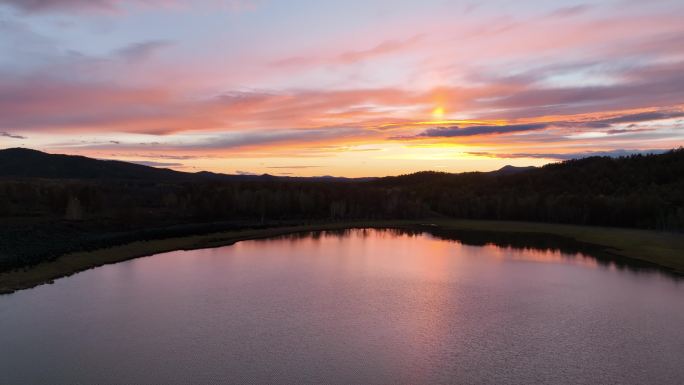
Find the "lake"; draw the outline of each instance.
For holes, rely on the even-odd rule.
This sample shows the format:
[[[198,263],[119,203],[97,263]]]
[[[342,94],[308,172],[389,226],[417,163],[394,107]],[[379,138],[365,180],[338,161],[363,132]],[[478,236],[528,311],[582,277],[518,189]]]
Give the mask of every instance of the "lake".
[[[438,384],[684,384],[684,283],[658,271],[632,268],[618,262],[593,257],[590,252],[547,246],[541,248],[505,243],[471,242],[426,233],[391,230],[352,230],[340,232],[321,232],[242,242],[227,247],[166,253],[90,270],[46,285],[0,297],[0,384],[219,384],[223,383]]]

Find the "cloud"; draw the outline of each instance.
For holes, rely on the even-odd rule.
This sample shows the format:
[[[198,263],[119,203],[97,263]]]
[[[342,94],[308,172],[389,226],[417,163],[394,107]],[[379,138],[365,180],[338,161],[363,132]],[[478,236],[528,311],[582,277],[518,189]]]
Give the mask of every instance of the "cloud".
[[[129,45],[104,58],[74,57],[41,58],[40,63],[58,63],[44,69],[19,76],[14,73],[0,71],[0,129],[10,130],[18,127],[25,131],[67,131],[92,130],[157,134],[166,134],[183,131],[212,131],[250,129],[281,129],[291,127],[313,128],[329,126],[344,126],[369,127],[374,122],[381,126],[416,117],[415,111],[434,108],[437,94],[447,111],[461,111],[481,119],[530,120],[541,116],[598,112],[614,109],[640,108],[684,103],[684,61],[630,68],[620,73],[624,81],[611,85],[584,87],[541,87],[532,74],[512,83],[491,78],[484,83],[419,90],[397,88],[345,89],[299,89],[275,91],[227,91],[219,95],[195,95],[172,82],[154,82],[155,71],[145,71],[145,81],[131,80],[130,73],[136,69],[129,65],[108,67],[111,57],[145,59],[172,43],[162,40],[150,40]],[[460,130],[444,130],[441,134],[466,135],[471,128]],[[596,128],[606,127],[616,122],[593,122]],[[383,51],[396,45],[381,45],[369,51]],[[75,72],[96,75],[72,77]],[[121,78],[109,73],[116,72]]]
[[[649,112],[644,112],[624,115],[612,118],[603,119],[598,122],[609,124],[622,123],[634,123],[639,122],[659,120],[679,118],[680,117],[684,117],[684,111],[653,111]]]
[[[611,135],[625,134],[643,132],[650,132],[655,131],[655,129],[643,128],[630,128],[628,129],[613,129],[605,131],[606,134]]]
[[[285,66],[304,67],[313,65],[328,64],[336,65],[339,64],[350,64],[370,59],[375,57],[387,55],[405,50],[418,44],[424,37],[424,35],[416,35],[412,37],[404,40],[386,40],[368,49],[346,51],[335,55],[325,56],[316,55],[296,56],[283,59],[272,62],[272,66],[279,67]]]
[[[315,168],[319,168],[322,166],[310,165],[296,165],[292,166],[270,166],[265,168],[274,169],[302,169]]]
[[[205,11],[247,11],[260,1],[229,0],[0,0],[0,89],[0,132],[26,134],[37,144],[73,143],[75,137],[96,141],[81,148],[128,154],[149,152],[152,157],[127,157],[165,162],[154,154],[190,153],[194,155],[236,153],[249,156],[288,151],[294,156],[327,152],[333,156],[349,151],[379,151],[371,148],[353,149],[355,145],[381,147],[390,153],[403,144],[384,143],[387,137],[483,145],[495,143],[505,152],[520,151],[524,143],[565,144],[584,149],[626,147],[662,147],[681,142],[683,133],[670,120],[683,115],[670,107],[684,104],[684,28],[681,22],[682,3],[641,5],[628,9],[600,5],[548,4],[532,8],[477,7],[477,15],[452,22],[453,9],[467,7],[443,2],[444,12],[423,15],[412,6],[392,8],[390,17],[374,17],[369,25],[370,14],[348,21],[346,12],[321,12],[316,2],[310,12],[292,12],[292,19],[277,28],[278,39],[272,39],[269,21],[280,20],[272,13],[229,25],[231,34],[214,28],[192,29],[223,17]],[[450,123],[432,123],[430,111],[442,106]],[[108,16],[135,13],[119,20]],[[320,28],[307,34],[312,22]],[[460,119],[471,119],[479,123],[465,124]],[[185,161],[169,158],[166,163]]]
[[[19,135],[15,135],[7,132],[0,132],[0,137],[5,137],[15,139],[27,139],[27,137]]]
[[[361,134],[359,130],[348,128],[332,128],[314,130],[306,129],[290,130],[268,131],[246,132],[231,133],[217,136],[199,143],[184,145],[180,148],[224,149],[231,149],[245,147],[290,143],[295,143],[299,144],[309,142],[315,142],[346,137],[353,137]]]
[[[676,105],[684,103],[684,61],[666,64],[645,66],[618,73],[623,80],[615,84],[591,86],[557,87],[537,87],[532,84],[521,86],[506,95],[481,100],[478,104],[482,107],[497,111],[491,116],[500,116],[504,115],[508,118],[516,118],[558,114],[598,112],[613,109],[623,109],[658,106]]]
[[[420,121],[404,118],[416,115],[405,115],[405,110],[433,104],[436,93],[464,109],[478,96],[486,97],[491,91],[482,92],[459,88],[447,88],[418,92],[392,88],[318,91],[314,90],[300,90],[285,92],[230,92],[214,97],[188,97],[172,89],[161,86],[131,87],[98,82],[59,81],[49,77],[4,77],[0,75],[0,130],[20,129],[24,132],[45,132],[52,133],[97,132],[108,133],[121,132],[160,135],[167,135],[183,132],[195,132],[205,134],[213,132],[234,132],[220,135],[207,146],[232,148],[263,144],[314,141],[358,137],[381,137],[380,131],[410,126]],[[412,136],[394,134],[393,139],[417,139],[471,137],[482,135],[492,136],[550,129],[567,130],[612,130],[608,134],[627,133],[627,127],[617,125],[676,118],[684,115],[683,110],[666,108],[613,115],[590,113],[588,118],[576,119],[571,115],[557,117],[552,121],[535,122],[537,115],[542,115],[548,109],[523,108],[509,113],[514,115],[523,109],[535,117],[504,125],[485,124],[466,126],[462,125],[430,128]],[[355,133],[340,131],[339,127],[345,127]],[[651,103],[644,97],[644,104]],[[586,108],[593,109],[591,102]]]
[[[282,145],[290,145],[299,146],[312,143],[325,143],[364,137],[367,133],[360,129],[330,127],[323,129],[295,129],[268,131],[252,131],[228,132],[217,135],[208,135],[200,138],[189,137],[153,143],[113,143],[109,141],[88,143],[80,142],[64,143],[52,146],[61,150],[74,149],[92,151],[112,150],[118,153],[127,153],[126,157],[148,157],[154,159],[182,160],[200,158],[196,154],[202,154],[202,157],[212,157],[211,154],[221,153],[226,150],[248,150],[256,148],[262,149]],[[165,154],[183,151],[194,155],[171,156]],[[135,155],[139,152],[148,151],[148,155]]]
[[[146,166],[155,167],[181,167],[185,165],[181,163],[172,162],[168,162],[146,161],[137,161],[126,160],[126,162],[133,163]]]
[[[83,10],[90,11],[112,11],[117,10],[124,1],[120,0],[0,0],[0,5],[5,4],[13,7],[27,13],[34,13],[56,11],[79,11]],[[149,1],[145,0],[126,0],[133,3],[137,2],[142,4],[153,2],[153,0]]]
[[[684,103],[684,64],[674,61],[647,61],[615,67],[601,55],[550,62],[548,70],[537,75],[530,69],[513,82],[494,77],[460,85],[455,81],[436,89],[422,88],[400,78],[405,87],[324,89],[293,88],[262,91],[237,91],[228,89],[218,97],[213,94],[196,94],[194,73],[204,72],[201,64],[178,83],[161,81],[164,64],[156,61],[138,79],[131,76],[136,66],[119,59],[141,60],[151,56],[171,43],[163,40],[139,41],[99,57],[92,58],[79,54],[54,60],[48,55],[39,57],[40,71],[17,75],[11,71],[0,71],[0,130],[27,133],[37,132],[58,135],[81,133],[129,133],[168,135],[187,132],[205,136],[216,132],[216,143],[198,143],[197,147],[241,148],[313,141],[344,140],[361,136],[377,138],[405,133],[379,134],[381,127],[400,127],[429,118],[429,113],[438,99],[450,110],[485,122],[479,125],[430,128],[414,137],[425,139],[489,136],[555,129],[537,133],[560,139],[568,131],[592,128],[611,135],[624,134],[637,131],[613,126],[629,119],[662,119],[663,115],[641,115],[580,122],[558,117],[548,118],[544,116],[602,112],[613,109],[652,107]],[[431,46],[435,42],[417,35],[409,39],[389,38],[354,49],[310,56],[314,63],[354,63],[418,47]],[[616,82],[599,86],[554,86],[539,82],[550,74],[569,73],[602,67],[615,74]],[[30,7],[66,7],[85,6],[86,0],[3,1]],[[123,4],[114,0],[88,0],[89,6],[110,7]],[[356,128],[354,135],[322,134],[336,127]],[[506,125],[488,124],[487,120],[500,118],[510,123]],[[196,145],[188,142],[177,141],[179,148]],[[575,14],[578,9],[565,9],[560,13]],[[511,73],[507,65],[496,73]],[[150,4],[164,4],[169,2],[151,0]],[[55,50],[63,54],[65,50],[57,45]]]
[[[504,153],[482,152],[465,152],[469,155],[494,158],[510,159],[525,158],[546,159],[565,160],[578,159],[590,157],[621,157],[642,154],[660,154],[669,151],[668,149],[650,149],[646,150],[632,149],[615,149],[617,150],[599,151],[590,151],[567,153]]]
[[[666,110],[617,114],[610,117],[597,116],[588,118],[563,120],[535,123],[492,125],[475,125],[463,127],[458,126],[444,127],[433,127],[415,135],[407,136],[396,136],[391,139],[415,139],[438,138],[464,137],[484,135],[494,135],[543,130],[549,128],[572,129],[589,129],[611,135],[642,132],[656,131],[652,128],[640,128],[635,124],[631,124],[626,128],[613,128],[616,124],[637,123],[671,119],[684,116],[684,110]],[[609,129],[603,131],[600,129]]]
[[[588,11],[592,7],[585,4],[577,5],[559,8],[551,12],[548,16],[551,17],[560,17],[558,18],[573,17],[582,14]]]
[[[119,12],[127,5],[136,5],[152,7],[155,6],[178,6],[183,4],[183,0],[0,0],[0,5],[7,5],[26,13],[67,12],[79,11],[82,12]],[[204,0],[203,2],[214,5],[232,12],[241,12],[254,10],[260,2],[256,0]]]
[[[264,0],[220,0],[219,3],[223,4],[223,6],[232,12],[241,12],[254,11]]]
[[[218,96],[190,96],[174,88],[174,84],[158,85],[132,86],[121,83],[61,79],[42,74],[30,76],[6,76],[0,73],[0,129],[21,128],[25,131],[74,132],[127,132],[151,134],[166,134],[184,131],[233,131],[243,129],[284,129],[290,127],[314,128],[340,125],[357,126],[361,122],[371,118],[375,119],[386,113],[377,111],[375,106],[391,104],[398,105],[420,101],[413,93],[392,89],[378,89],[314,91],[256,92],[227,92]]]
[[[239,175],[250,176],[254,176],[258,174],[252,172],[239,170],[237,170],[236,169],[235,174]]]
[[[91,82],[61,81],[42,76],[11,78],[3,78],[0,73],[0,116],[4,116],[0,123],[0,128],[22,128],[28,131],[76,131],[83,130],[89,132],[106,131],[115,132],[166,133],[185,128],[191,130],[199,126],[206,127],[218,123],[209,121],[212,115],[206,105],[203,112],[195,103],[180,100],[166,89],[147,87],[128,87],[105,83]]]
[[[464,127],[462,128],[457,126],[429,128],[415,137],[437,138],[435,137],[458,137],[482,135],[497,134],[501,134],[517,132],[541,130],[546,129],[550,125],[546,123],[534,123],[530,124],[495,125],[484,125]]]
[[[202,158],[206,158],[206,156],[186,155],[179,155],[157,154],[147,154],[131,153],[126,154],[109,154],[113,157],[121,157],[125,156],[139,158],[150,158],[154,159],[175,160],[190,160]]]
[[[116,51],[117,55],[127,60],[134,61],[139,60],[143,60],[155,54],[160,50],[169,46],[172,42],[165,40],[150,40],[131,44]]]

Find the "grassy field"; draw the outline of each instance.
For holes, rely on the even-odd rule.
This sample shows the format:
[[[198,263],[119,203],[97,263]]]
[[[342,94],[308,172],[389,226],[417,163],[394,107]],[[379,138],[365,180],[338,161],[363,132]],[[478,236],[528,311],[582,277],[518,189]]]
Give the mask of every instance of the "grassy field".
[[[472,231],[529,234],[547,234],[564,237],[586,244],[593,245],[614,255],[657,265],[674,273],[684,275],[684,235],[643,230],[538,223],[503,221],[479,221],[467,220],[436,219],[415,221],[373,221],[334,223],[222,232],[209,234],[149,241],[141,241],[94,251],[72,253],[61,256],[54,261],[41,263],[30,268],[0,273],[0,294],[5,294],[47,283],[92,268],[144,256],[176,250],[185,250],[223,246],[232,244],[238,241],[278,236],[297,232],[354,228],[414,228],[427,224],[442,231]]]

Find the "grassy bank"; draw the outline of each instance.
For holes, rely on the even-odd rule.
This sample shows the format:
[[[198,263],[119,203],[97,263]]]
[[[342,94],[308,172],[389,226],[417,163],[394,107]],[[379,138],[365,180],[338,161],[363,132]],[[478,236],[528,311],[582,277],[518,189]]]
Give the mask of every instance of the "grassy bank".
[[[319,224],[258,229],[239,230],[165,239],[135,242],[94,251],[73,253],[63,255],[53,261],[41,263],[29,268],[0,273],[0,295],[39,285],[92,268],[144,256],[177,250],[185,250],[223,246],[232,244],[238,241],[278,236],[297,232],[366,227],[371,228],[414,228],[422,224],[429,223],[441,231],[472,231],[527,234],[548,234],[572,239],[585,244],[593,245],[618,256],[653,264],[678,274],[684,274],[684,235],[643,230],[522,222],[435,219],[415,221],[372,221]]]
[[[684,275],[684,234],[632,229],[555,224],[505,221],[445,220],[435,222],[441,227],[448,229],[461,229],[521,233],[534,233],[551,234],[571,238],[577,241],[596,245],[616,255],[655,264]]]

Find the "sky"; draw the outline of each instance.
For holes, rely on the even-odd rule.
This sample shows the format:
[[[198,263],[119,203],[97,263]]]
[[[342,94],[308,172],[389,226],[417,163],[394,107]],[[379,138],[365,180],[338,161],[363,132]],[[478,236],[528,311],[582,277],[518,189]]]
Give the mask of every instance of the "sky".
[[[205,170],[235,174],[370,176],[396,175],[425,170],[452,172],[495,170],[507,164],[519,166],[538,165],[592,155],[612,156],[664,151],[684,144],[684,4],[681,0],[530,1],[362,0],[0,0],[0,148],[25,147],[46,151],[128,161],[191,172]]]

